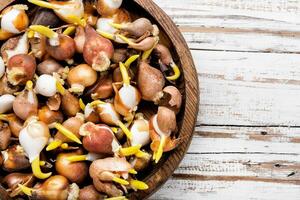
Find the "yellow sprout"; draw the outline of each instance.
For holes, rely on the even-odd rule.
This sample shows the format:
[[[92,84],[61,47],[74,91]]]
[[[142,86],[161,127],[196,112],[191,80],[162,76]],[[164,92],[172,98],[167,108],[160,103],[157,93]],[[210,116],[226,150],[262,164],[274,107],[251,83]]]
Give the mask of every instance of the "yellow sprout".
[[[116,177],[115,177],[111,180],[122,185],[129,185],[129,182],[123,179]]]
[[[172,63],[171,66],[173,70],[174,74],[174,75],[166,77],[167,79],[171,81],[175,81],[176,80],[180,77],[181,73],[178,66],[174,63]]]
[[[73,156],[69,156],[67,159],[68,161],[73,162],[86,161],[87,159],[87,155],[75,155]]]
[[[62,141],[58,140],[53,140],[55,141],[50,142],[48,146],[46,147],[46,151],[51,151],[57,148],[62,145]]]
[[[85,108],[86,106],[81,98],[79,100],[80,109],[81,107],[82,111],[85,111]]]
[[[38,178],[41,179],[46,179],[52,175],[52,173],[51,172],[47,173],[43,173],[41,170],[40,165],[40,161],[39,156],[35,159],[34,159],[32,163],[31,163],[33,175]]]
[[[65,35],[70,35],[74,33],[76,29],[76,27],[74,26],[70,26],[66,28],[63,33]]]
[[[139,57],[139,55],[134,55],[129,58],[127,60],[124,65],[126,65],[124,66],[128,69],[132,63],[138,59]]]
[[[78,137],[77,139],[77,136],[62,125],[58,123],[55,123],[55,128],[61,133],[71,140],[79,144],[83,144],[82,143]]]
[[[130,185],[133,189],[140,190],[147,190],[149,187],[146,183],[141,181],[136,180],[132,180],[130,181]]]
[[[45,26],[39,25],[31,25],[29,28],[29,29],[39,33],[51,39],[52,38],[58,37],[58,34],[49,28]]]
[[[135,155],[140,149],[142,145],[138,145],[134,146],[125,148],[121,148],[119,151],[122,157],[123,156],[128,156]]]

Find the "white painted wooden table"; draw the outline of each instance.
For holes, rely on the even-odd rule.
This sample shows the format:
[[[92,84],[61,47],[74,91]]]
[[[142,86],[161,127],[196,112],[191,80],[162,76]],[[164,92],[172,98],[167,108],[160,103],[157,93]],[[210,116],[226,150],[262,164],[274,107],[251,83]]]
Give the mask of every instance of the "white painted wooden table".
[[[195,135],[188,153],[182,163],[173,176],[151,200],[177,200],[182,199],[196,200],[200,199],[211,200],[283,200],[293,200],[300,199],[300,51],[300,0],[154,0],[178,25],[189,45],[197,67],[201,91],[200,110]]]

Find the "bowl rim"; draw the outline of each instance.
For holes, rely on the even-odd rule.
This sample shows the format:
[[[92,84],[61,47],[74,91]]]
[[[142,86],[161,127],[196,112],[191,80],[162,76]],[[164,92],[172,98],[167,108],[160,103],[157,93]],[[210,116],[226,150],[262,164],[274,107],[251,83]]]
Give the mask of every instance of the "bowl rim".
[[[182,125],[178,136],[183,139],[178,147],[170,153],[168,157],[157,171],[145,179],[145,182],[149,185],[149,190],[135,192],[130,194],[128,198],[137,200],[149,198],[153,194],[171,177],[175,170],[179,165],[187,151],[190,145],[194,133],[199,107],[199,103],[200,99],[199,94],[199,83],[197,73],[190,50],[180,31],[170,17],[157,5],[151,0],[132,0],[137,4],[143,8],[147,13],[153,17],[166,34],[172,43],[179,58],[179,62],[182,67],[185,83],[185,108],[182,119],[183,119]]]

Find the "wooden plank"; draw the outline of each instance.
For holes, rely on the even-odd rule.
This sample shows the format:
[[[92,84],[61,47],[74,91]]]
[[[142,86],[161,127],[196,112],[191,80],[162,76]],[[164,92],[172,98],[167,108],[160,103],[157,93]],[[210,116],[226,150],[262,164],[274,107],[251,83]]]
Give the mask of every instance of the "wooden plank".
[[[262,1],[240,0],[236,1],[228,0],[206,0],[202,1],[192,0],[188,0],[183,2],[168,0],[164,1],[156,0],[155,2],[165,10],[180,28],[189,44],[190,48],[197,49],[222,50],[239,51],[253,51],[276,52],[300,52],[300,26],[298,25],[300,20],[300,5],[298,1],[286,1],[276,0],[271,3],[268,1]]]
[[[288,53],[300,53],[300,38],[291,37],[274,35],[270,34],[259,34],[251,32],[247,33],[233,32],[227,32],[222,28],[206,29],[208,28],[202,28],[197,32],[183,32],[184,37],[188,44],[191,49],[209,50],[228,51],[235,51],[258,52],[265,52]]]
[[[189,153],[199,154],[200,153],[208,153],[212,154],[216,153],[220,154],[225,153],[244,153],[277,154],[281,154],[300,155],[300,128],[272,128],[264,127],[258,128],[240,127],[242,128],[234,127],[217,127],[203,126],[196,128],[196,132],[191,145],[189,149]]]
[[[201,26],[213,27],[217,26],[227,28],[238,28],[248,29],[271,30],[278,31],[282,30],[289,31],[300,31],[300,27],[296,25],[300,24],[300,14],[299,9],[300,5],[299,1],[279,0],[268,1],[262,0],[204,0],[200,1],[196,0],[177,1],[169,0],[155,0],[153,1],[163,8],[166,13],[171,16],[174,21],[180,25],[197,27]]]
[[[291,183],[295,183],[294,181],[299,181],[295,184],[300,184],[300,155],[262,154],[237,154],[233,153],[225,154],[192,154],[188,153],[185,157],[179,168],[175,171],[175,175],[203,176],[210,177],[235,177],[241,179],[255,180],[259,181],[272,182],[286,182],[291,181]]]
[[[154,196],[149,199],[154,200],[170,200],[195,199],[224,200],[248,199],[255,200],[280,200],[284,199],[295,200],[299,198],[300,192],[300,185],[280,183],[257,182],[253,181],[237,181],[215,180],[199,180],[181,179],[176,177],[169,180],[162,189],[157,192]]]
[[[193,56],[197,67],[198,75],[200,82],[200,111],[198,119],[198,124],[230,125],[267,126],[299,126],[300,124],[300,63],[300,56],[293,54],[259,53],[227,52],[207,51],[192,51]]]
[[[293,199],[300,194],[300,128],[260,127],[228,127],[202,126],[196,128],[196,133],[188,153],[185,157],[180,166],[175,172],[173,176],[161,190],[151,198],[154,199],[202,199],[231,199],[264,199],[265,190],[272,190],[267,199],[282,199],[281,193],[286,191],[286,188],[295,188],[285,194],[289,199]],[[231,195],[233,191],[238,191],[238,195]],[[297,195],[293,196],[295,191]]]

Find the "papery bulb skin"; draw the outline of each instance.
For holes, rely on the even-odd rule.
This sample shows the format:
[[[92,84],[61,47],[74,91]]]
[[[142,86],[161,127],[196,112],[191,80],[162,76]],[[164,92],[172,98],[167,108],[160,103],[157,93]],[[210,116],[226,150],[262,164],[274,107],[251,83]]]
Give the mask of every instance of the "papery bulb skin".
[[[181,139],[172,138],[170,137],[172,133],[176,130],[177,126],[176,121],[176,114],[170,109],[166,107],[160,106],[158,110],[158,113],[151,118],[149,123],[150,135],[152,141],[151,145],[151,149],[155,152],[159,149],[160,143],[164,137],[163,152],[167,152],[173,150],[179,144],[180,140]]]
[[[154,50],[155,52],[159,53],[160,59],[165,65],[169,65],[173,60],[170,52],[168,48],[165,46],[161,44],[157,44],[157,45]]]
[[[169,95],[171,97],[167,98],[170,99],[166,102],[165,103],[164,101],[162,105],[169,108],[175,112],[177,115],[180,110],[182,103],[182,96],[180,92],[176,87],[172,86],[168,86],[163,89],[163,92]]]
[[[8,94],[12,95],[16,92],[20,91],[20,87],[21,87],[20,85],[14,86],[9,83],[6,75],[4,75],[0,80],[0,95],[3,95]]]
[[[5,115],[0,119],[7,122],[8,124],[13,137],[14,137],[18,138],[19,136],[19,132],[22,130],[23,126],[23,121],[20,119],[14,114],[7,114]]]
[[[11,57],[12,57],[19,54],[28,54],[29,48],[29,44],[27,35],[26,33],[21,36],[18,36],[10,38],[1,46],[1,53],[4,63],[7,63]]]
[[[104,74],[106,75],[101,75],[98,79],[95,85],[88,89],[88,90],[86,93],[86,94],[91,96],[91,98],[95,100],[100,99],[106,99],[112,96],[113,94],[113,88],[112,84],[113,84],[112,76],[109,74]]]
[[[25,120],[31,116],[37,116],[38,110],[38,99],[32,88],[25,88],[16,98],[13,103],[13,110],[16,115],[21,119],[25,121]]]
[[[7,149],[9,144],[10,144],[11,140],[11,131],[8,125],[8,124],[0,122],[0,151],[5,150]]]
[[[132,160],[130,161],[132,162],[130,162],[132,166],[133,166],[136,171],[138,171],[138,172],[143,170],[147,168],[149,165],[151,161],[152,157],[152,155],[146,152],[144,152],[145,156],[140,158],[137,158],[137,157]]]
[[[37,69],[37,73],[40,75],[46,74],[49,75],[53,75],[53,73],[57,73],[62,70],[63,70],[63,66],[53,59],[50,58],[45,60],[44,61],[39,64],[38,63]]]
[[[8,172],[15,172],[20,171],[26,169],[30,167],[30,164],[28,158],[27,158],[23,147],[19,145],[13,145],[6,150],[1,152],[2,153],[3,161],[2,169]]]
[[[38,200],[54,200],[52,199],[59,200],[67,200],[68,198],[69,192],[68,192],[70,188],[69,187],[69,183],[68,179],[63,176],[59,175],[54,175],[56,176],[52,176],[45,181],[45,182],[40,185],[36,187],[32,194],[32,198]]]
[[[90,122],[89,122],[85,124],[80,128],[80,135],[84,136],[83,139],[83,147],[88,151],[93,153],[102,154],[111,154],[115,151],[114,146],[118,147],[119,146],[116,142],[112,131],[108,126],[101,124],[96,125]]]
[[[128,173],[131,168],[131,166],[123,156],[123,158],[113,157],[107,157],[109,158],[99,159],[97,160],[92,163],[89,170],[90,176],[93,178],[100,178],[101,180],[101,174],[104,172],[123,173]],[[103,180],[107,178],[108,177],[103,177],[102,181]],[[107,181],[109,180],[104,180]]]
[[[100,118],[100,120],[106,124],[114,126],[118,124],[116,123],[120,120],[120,116],[116,111],[113,105],[114,104],[108,103],[104,103],[106,104],[102,104],[98,105],[97,110],[99,114]]]
[[[129,34],[130,34],[138,38],[142,36],[147,32],[152,33],[153,29],[153,26],[149,19],[144,18],[140,18],[131,23],[124,24],[122,28],[122,30],[129,32]]]
[[[120,70],[120,68],[115,68],[113,74],[113,81],[116,82],[122,82],[123,80]],[[130,78],[130,80],[135,80],[135,74],[129,67],[128,71],[128,75]]]
[[[114,178],[114,173],[123,174],[128,174],[128,171],[133,167],[126,160],[125,158],[109,157],[110,158],[101,159],[94,161],[93,162],[90,166],[89,171],[90,176],[93,180],[93,183],[98,192],[105,193],[111,197],[115,197],[123,195],[123,194],[122,190],[118,189],[115,185],[111,183],[113,176]]]
[[[92,104],[87,104],[85,107],[84,112],[84,116],[86,121],[96,123],[96,124],[100,122],[100,118],[98,114],[93,106],[90,105]]]
[[[3,157],[1,153],[0,155],[0,168],[2,166],[3,162]]]
[[[158,108],[157,117],[157,123],[160,130],[165,133],[169,134],[174,131],[176,130],[176,116],[174,112],[168,108],[162,106]]]
[[[165,80],[163,75],[161,71],[153,67],[152,67],[147,63],[143,61],[142,61],[139,66],[138,73],[138,86],[140,91],[142,95],[142,99],[148,101],[154,101],[159,98],[162,93],[161,93],[165,85]]]
[[[104,198],[96,189],[93,185],[88,185],[90,186],[85,186],[84,188],[80,189],[79,198],[79,200],[95,200],[104,199]]]
[[[138,43],[131,43],[129,44],[129,48],[132,48],[136,50],[143,51],[147,51],[154,47],[154,46],[158,41],[158,37],[148,37],[144,39]]]
[[[66,35],[60,34],[58,34],[59,45],[52,45],[49,39],[46,40],[46,51],[54,58],[59,61],[67,60],[72,58],[73,57],[75,53],[76,47],[75,41],[70,37]]]
[[[83,55],[84,59],[94,70],[102,72],[108,70],[110,66],[111,61],[110,60],[113,56],[114,52],[114,48],[112,42],[109,40],[99,35],[93,28],[88,25],[88,26],[85,27],[86,39],[83,50]]]
[[[15,85],[25,85],[27,81],[32,80],[34,76],[36,69],[36,63],[35,58],[29,55],[25,54],[19,54],[10,58],[7,65],[7,77],[10,84]]]
[[[48,98],[47,103],[46,101],[46,105],[50,108],[49,109],[53,111],[58,111],[60,108],[61,102],[61,98],[60,94],[56,93],[58,94],[56,94],[53,96]]]
[[[60,153],[57,157],[55,164],[55,168],[58,173],[59,174],[67,178],[68,178],[69,181],[73,183],[80,184],[87,178],[88,172],[88,167],[86,163],[84,162],[72,162],[68,161],[68,157],[76,155],[80,155],[80,151],[79,153],[75,152],[70,152],[72,153]]]
[[[44,59],[43,58],[46,54],[46,37],[36,32],[35,31],[34,37],[29,39],[29,42],[31,46],[31,50],[34,57],[40,60]]]
[[[59,111],[54,111],[50,110],[48,106],[43,106],[40,110],[39,108],[38,114],[39,120],[47,124],[48,125],[50,125],[56,122],[61,123],[63,122],[63,114]]]
[[[88,65],[86,64],[81,64],[77,66],[72,68],[68,74],[67,80],[70,85],[71,85],[71,89],[70,90],[76,93],[82,93],[86,87],[92,86],[97,80],[97,72]]]
[[[11,173],[4,177],[3,182],[2,184],[11,190],[10,195],[11,198],[15,197],[19,195],[19,184],[25,184],[27,188],[28,187],[32,187],[34,183],[35,180],[32,174],[30,173],[22,173],[14,172],[16,173]]]
[[[62,95],[62,97],[61,106],[64,113],[65,114],[70,117],[72,117],[76,115],[77,113],[81,111],[81,109],[79,103],[79,99],[70,92],[67,90],[66,90],[64,95]]]
[[[82,26],[78,26],[76,29],[76,33],[74,39],[76,46],[76,52],[79,53],[83,53],[84,46],[86,39],[84,28]]]
[[[3,30],[1,28],[0,31],[0,41],[2,41],[7,40],[13,36],[14,36],[14,34]]]
[[[117,48],[119,49],[115,49],[114,54],[112,60],[115,64],[116,63],[124,62],[128,56],[128,54],[127,49],[123,48]],[[118,69],[117,67],[116,69]]]

